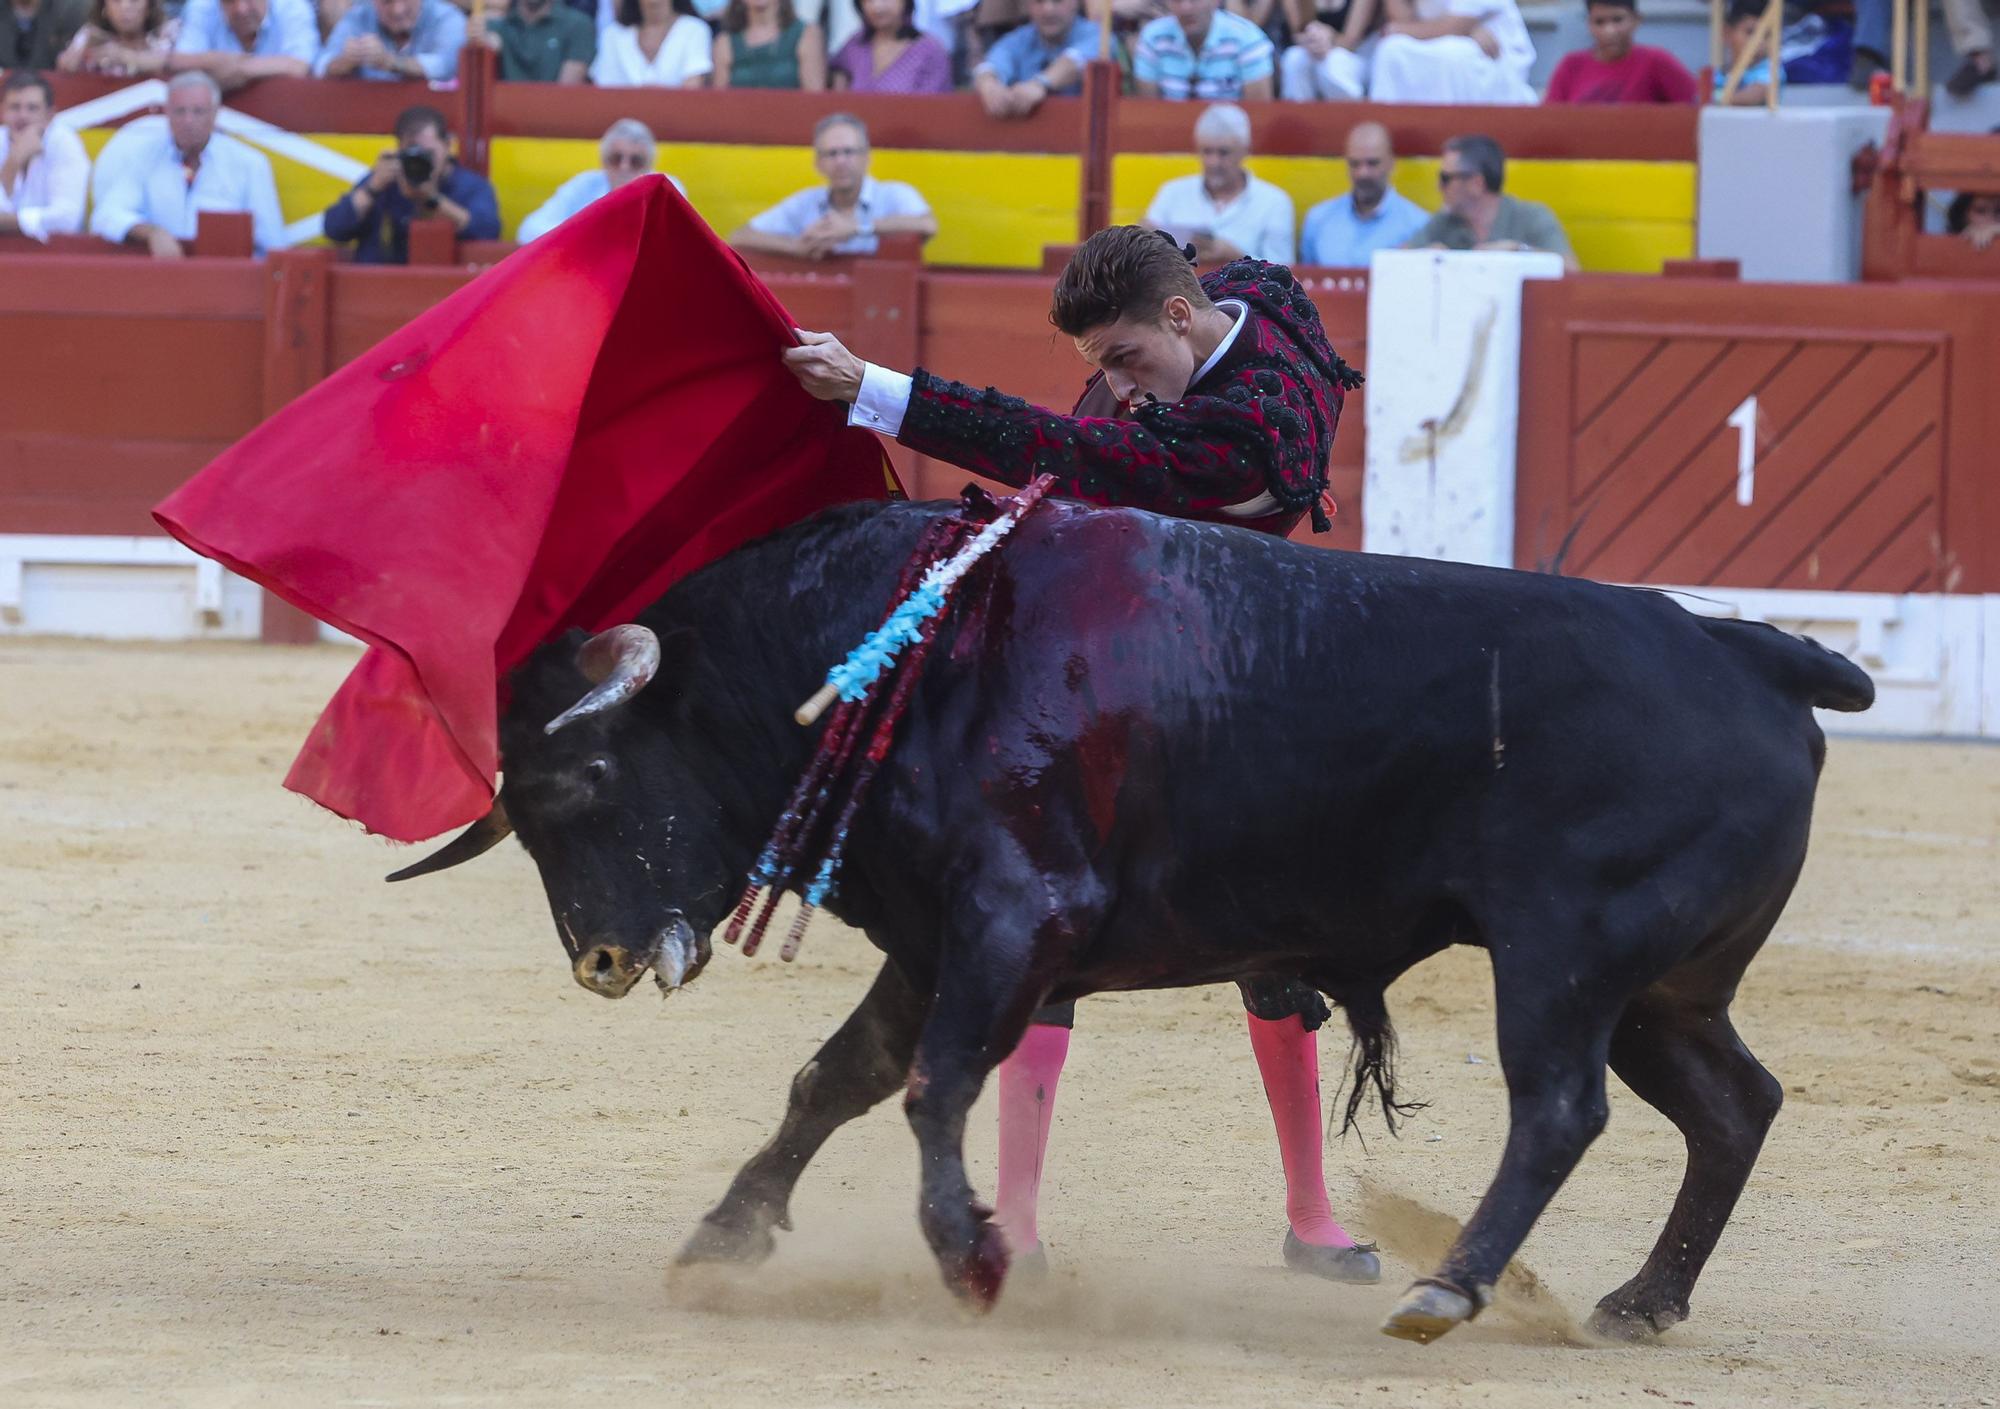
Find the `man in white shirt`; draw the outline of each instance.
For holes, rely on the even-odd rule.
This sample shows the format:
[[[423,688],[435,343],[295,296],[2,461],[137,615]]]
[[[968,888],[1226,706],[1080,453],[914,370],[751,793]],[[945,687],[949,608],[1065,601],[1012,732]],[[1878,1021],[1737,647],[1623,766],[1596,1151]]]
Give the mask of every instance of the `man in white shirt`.
[[[831,255],[872,255],[878,251],[880,234],[915,233],[927,239],[937,234],[937,220],[922,195],[907,183],[879,181],[868,175],[870,151],[866,126],[858,117],[836,112],[818,121],[813,136],[816,169],[827,179],[826,187],[801,190],[748,222],[731,235],[728,243],[741,250],[816,260]]]
[[[46,243],[50,234],[72,234],[81,230],[90,163],[82,141],[66,127],[51,127],[53,92],[47,81],[31,70],[17,70],[0,87],[0,235],[18,234]]]
[[[1193,246],[1199,263],[1219,263],[1246,257],[1288,265],[1294,258],[1294,207],[1285,191],[1248,173],[1245,163],[1251,144],[1251,125],[1245,110],[1231,103],[1209,106],[1195,125],[1196,148],[1203,168],[1199,174],[1169,180],[1160,189],[1147,211],[1145,223]]]
[[[564,182],[547,201],[523,220],[516,236],[523,244],[538,238],[603,196],[654,170],[657,154],[657,144],[649,128],[636,119],[620,119],[606,131],[600,143],[600,168],[579,174]],[[685,188],[677,178],[668,178],[684,196]]]
[[[306,77],[309,73],[319,45],[317,21],[311,0],[188,0],[172,55],[159,56],[163,74],[198,69],[209,73],[226,91],[265,77]]]
[[[166,131],[153,136],[131,158],[119,178],[104,190],[90,220],[91,232],[114,243],[142,245],[158,258],[180,257],[195,234],[200,212],[248,212],[253,220],[253,243],[260,254],[285,244],[284,226],[269,161],[260,153],[231,137],[214,133],[221,92],[213,77],[198,71],[177,75],[168,86]]]

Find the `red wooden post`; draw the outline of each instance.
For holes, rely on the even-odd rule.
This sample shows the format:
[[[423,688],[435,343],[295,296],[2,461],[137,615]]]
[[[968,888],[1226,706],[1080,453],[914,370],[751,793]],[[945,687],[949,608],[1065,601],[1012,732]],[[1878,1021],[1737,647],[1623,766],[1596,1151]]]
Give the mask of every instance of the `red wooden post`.
[[[898,371],[912,371],[920,362],[922,303],[921,239],[914,236],[882,236],[877,257],[853,259],[849,269],[852,303],[850,347],[859,357]],[[899,475],[914,497],[927,497],[915,477],[916,456],[899,445],[886,447]]]
[[[253,218],[246,212],[203,211],[198,214],[197,229],[189,251],[192,256],[208,258],[249,258],[255,256]]]
[[[322,247],[273,252],[266,261],[262,413],[267,417],[322,380],[327,373],[330,277],[335,260],[333,250]],[[304,644],[318,641],[318,622],[309,615],[267,591],[263,595],[260,636],[267,643]]]
[[[488,174],[490,158],[490,108],[494,87],[498,81],[498,55],[486,45],[467,42],[462,49],[458,80],[464,109],[463,128],[459,135],[459,159],[470,169],[482,175]]]
[[[1083,95],[1083,118],[1078,235],[1080,242],[1110,224],[1112,209],[1112,164],[1116,107],[1122,83],[1122,72],[1114,61],[1100,59],[1091,61],[1085,69]]]

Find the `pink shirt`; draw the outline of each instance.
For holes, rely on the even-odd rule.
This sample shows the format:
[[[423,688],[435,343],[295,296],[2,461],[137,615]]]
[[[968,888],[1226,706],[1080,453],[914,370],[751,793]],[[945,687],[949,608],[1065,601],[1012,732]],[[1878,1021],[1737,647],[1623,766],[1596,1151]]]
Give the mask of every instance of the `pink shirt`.
[[[1692,104],[1698,100],[1696,80],[1672,53],[1648,46],[1634,45],[1624,58],[1607,65],[1588,49],[1565,54],[1551,77],[1544,99],[1544,103],[1647,103]]]
[[[869,39],[858,33],[837,52],[831,62],[831,69],[848,74],[851,91],[901,94],[948,93],[952,91],[950,55],[932,38],[920,35],[880,74],[873,73],[873,56]]]

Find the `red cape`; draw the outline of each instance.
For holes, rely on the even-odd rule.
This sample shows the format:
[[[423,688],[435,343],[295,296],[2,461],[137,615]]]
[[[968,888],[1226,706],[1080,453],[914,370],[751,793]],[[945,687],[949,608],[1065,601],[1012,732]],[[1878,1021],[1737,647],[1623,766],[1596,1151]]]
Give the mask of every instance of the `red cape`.
[[[419,841],[482,816],[494,795],[500,683],[537,645],[571,626],[595,630],[629,619],[678,579],[750,540],[836,503],[898,492],[879,442],[798,387],[777,354],[795,341],[786,311],[663,178],[646,178],[602,199],[391,336],[272,417],[162,503],[154,516],[176,539],[371,645],[317,722],[284,784],[378,834]]]

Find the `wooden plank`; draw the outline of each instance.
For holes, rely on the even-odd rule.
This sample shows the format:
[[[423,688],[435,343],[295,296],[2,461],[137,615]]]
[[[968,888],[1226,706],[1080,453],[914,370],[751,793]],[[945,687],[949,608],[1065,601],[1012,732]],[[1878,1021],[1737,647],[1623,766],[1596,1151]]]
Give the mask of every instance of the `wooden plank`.
[[[1860,489],[1844,507],[1830,517],[1814,540],[1773,575],[1772,586],[1797,590],[1824,590],[1854,573],[1865,573],[1866,565],[1880,554],[1888,539],[1918,510],[1930,505],[1928,520],[1934,533],[1940,520],[1935,507],[1939,488],[1938,445],[1934,427],[1924,427],[1903,452]]]
[[[1942,564],[1941,546],[1937,538],[1932,507],[1927,504],[1912,511],[1887,537],[1879,550],[1837,582],[1835,590],[1870,590],[1897,594],[1936,590]]]
[[[262,415],[263,330],[260,321],[20,314],[8,316],[0,353],[0,424],[10,431],[135,440],[229,440],[251,429]],[[174,369],[199,369],[199,379],[191,382],[174,375]]]
[[[134,316],[232,318],[261,322],[263,314],[263,271],[259,261],[221,259],[180,262],[169,269],[152,259],[135,260],[116,254],[52,255],[20,260],[0,257],[0,316],[8,317],[8,342],[14,339],[13,315],[40,313],[76,319],[99,315],[126,319]]]
[[[1587,348],[1579,348],[1573,362],[1572,397],[1579,431],[1586,429],[1599,417],[1611,400],[1655,358],[1664,350],[1665,344],[1660,338],[1637,335],[1626,337],[1598,335],[1589,338]]]
[[[82,436],[23,433],[12,427],[0,436],[0,533],[156,535],[160,530],[150,517],[151,507],[229,445],[228,439],[201,441],[127,440]]]
[[[1651,439],[1678,418],[1680,402],[1729,355],[1733,342],[1725,336],[1669,339],[1659,355],[1649,361],[1620,391],[1616,403],[1602,409],[1589,424],[1574,432],[1571,439],[1571,495],[1579,505],[1599,495],[1626,461],[1641,450],[1656,461],[1659,454]],[[1594,354],[1594,337],[1579,337],[1573,359],[1578,363],[1588,362]]]
[[[428,105],[443,112],[455,131],[463,133],[466,118],[463,94],[455,88],[439,88],[427,82],[331,81],[307,78],[267,78],[230,91],[227,101],[230,108],[298,133],[390,133],[398,114],[412,105]],[[58,111],[132,86],[136,80],[51,72],[46,75],[55,90]]]

